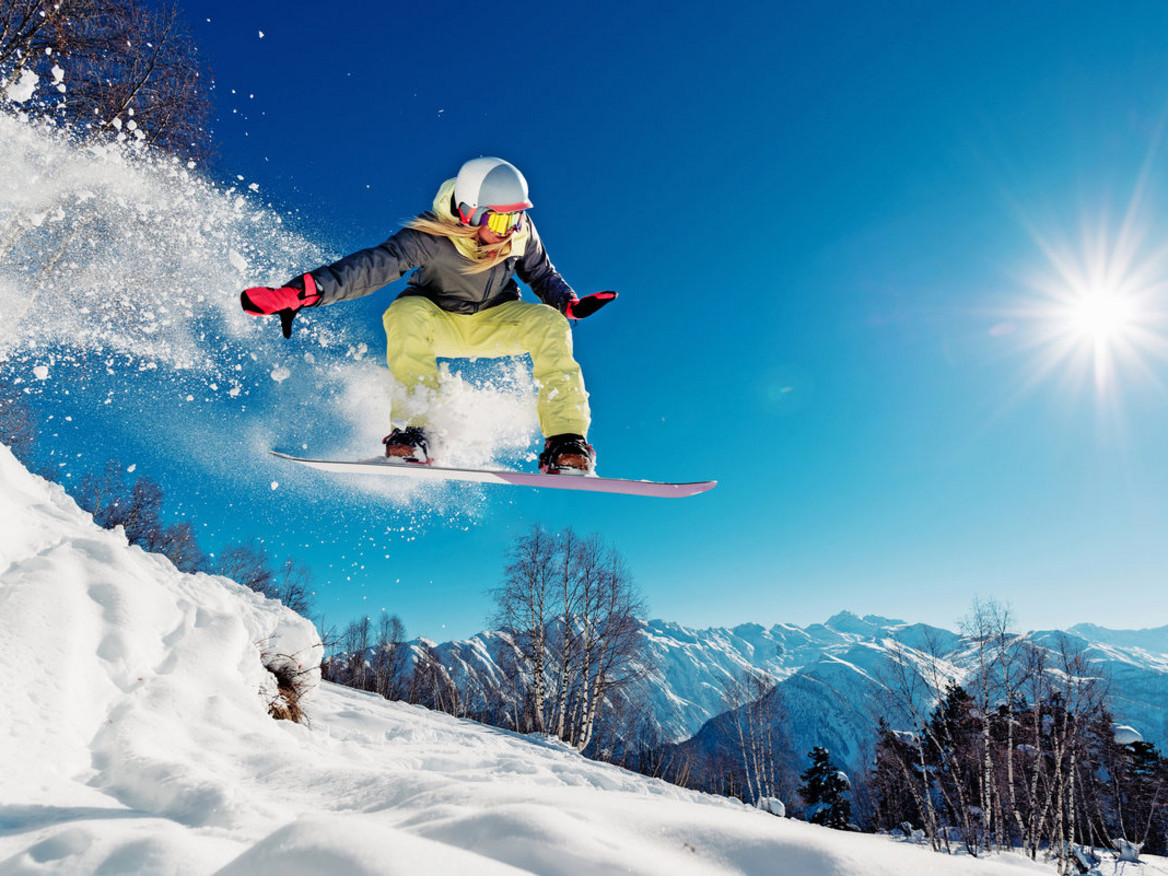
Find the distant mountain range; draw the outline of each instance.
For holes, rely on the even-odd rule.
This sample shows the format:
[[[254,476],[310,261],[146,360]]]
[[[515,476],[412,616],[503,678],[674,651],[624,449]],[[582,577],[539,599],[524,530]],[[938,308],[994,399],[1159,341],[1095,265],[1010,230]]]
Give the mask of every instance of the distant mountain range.
[[[641,630],[656,667],[639,700],[648,703],[663,740],[680,743],[700,733],[704,725],[727,711],[726,686],[747,673],[766,673],[777,683],[792,748],[801,754],[817,744],[829,748],[842,763],[859,766],[870,752],[883,683],[894,663],[893,652],[922,665],[936,660],[942,680],[951,677],[961,683],[975,667],[975,648],[958,632],[871,615],[861,617],[845,610],[822,623],[802,627],[782,623],[769,628],[756,624],[698,629],[660,620],[647,621]],[[1055,650],[1062,640],[1083,652],[1101,677],[1108,678],[1111,708],[1119,722],[1129,725],[1163,751],[1168,750],[1168,627],[1140,630],[1113,630],[1083,623],[1064,631],[1034,631],[1023,638]],[[502,634],[490,630],[466,640],[434,645],[440,660],[458,681],[471,676],[483,688],[502,684],[503,674],[497,663]]]

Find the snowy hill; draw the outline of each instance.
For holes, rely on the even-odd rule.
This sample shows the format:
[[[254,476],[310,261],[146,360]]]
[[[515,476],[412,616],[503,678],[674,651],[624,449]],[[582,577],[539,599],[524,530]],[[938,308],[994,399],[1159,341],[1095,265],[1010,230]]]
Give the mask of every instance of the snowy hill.
[[[272,720],[267,711],[276,684],[261,655],[290,654],[310,666],[320,647],[311,626],[282,607],[222,578],[178,573],[167,561],[128,546],[121,534],[98,529],[59,488],[30,475],[0,445],[0,634],[4,642],[3,720],[0,724],[0,873],[357,874],[388,873],[773,873],[996,874],[1051,871],[1013,855],[989,862],[943,857],[908,844],[814,827],[588,761],[559,743],[519,736],[323,683],[306,703],[308,725]]]

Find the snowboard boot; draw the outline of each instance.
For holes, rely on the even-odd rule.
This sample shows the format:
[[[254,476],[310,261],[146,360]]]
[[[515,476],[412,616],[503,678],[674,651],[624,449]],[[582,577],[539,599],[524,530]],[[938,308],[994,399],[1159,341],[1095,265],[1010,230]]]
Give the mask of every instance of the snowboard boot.
[[[387,459],[392,462],[399,462],[428,465],[431,461],[428,452],[428,440],[423,430],[418,427],[408,427],[404,429],[395,428],[391,434],[383,438]]]
[[[540,472],[552,474],[587,475],[592,473],[595,462],[595,452],[582,435],[568,433],[547,437],[544,450],[539,457]]]

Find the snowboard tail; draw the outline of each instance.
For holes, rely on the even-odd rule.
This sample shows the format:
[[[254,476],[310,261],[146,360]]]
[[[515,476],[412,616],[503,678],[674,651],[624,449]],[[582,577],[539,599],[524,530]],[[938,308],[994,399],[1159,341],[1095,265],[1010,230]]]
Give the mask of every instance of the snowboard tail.
[[[498,470],[470,469],[403,463],[391,463],[378,460],[351,461],[307,459],[285,454],[272,450],[271,455],[308,467],[331,473],[373,475],[427,481],[454,481],[502,484],[597,493],[605,493],[666,498],[686,497],[708,491],[717,485],[716,481],[677,483]]]

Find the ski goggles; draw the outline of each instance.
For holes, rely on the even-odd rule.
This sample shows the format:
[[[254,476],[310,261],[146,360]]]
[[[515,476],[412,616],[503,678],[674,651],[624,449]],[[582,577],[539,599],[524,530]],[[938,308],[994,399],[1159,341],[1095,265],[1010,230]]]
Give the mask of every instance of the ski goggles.
[[[524,214],[524,210],[506,211],[498,211],[485,208],[471,210],[468,205],[462,204],[459,208],[460,217],[465,224],[477,227],[485,227],[497,235],[504,236],[511,234],[520,227]]]
[[[497,235],[504,236],[511,234],[518,229],[522,222],[524,211],[506,212],[487,211],[479,221],[480,228],[484,226]]]

